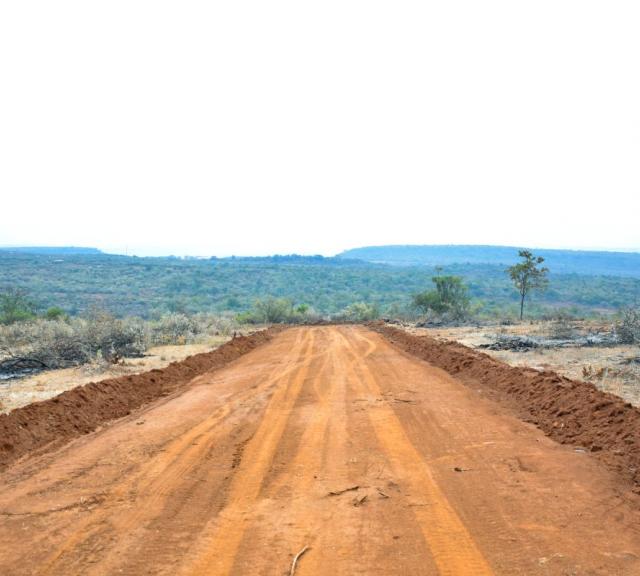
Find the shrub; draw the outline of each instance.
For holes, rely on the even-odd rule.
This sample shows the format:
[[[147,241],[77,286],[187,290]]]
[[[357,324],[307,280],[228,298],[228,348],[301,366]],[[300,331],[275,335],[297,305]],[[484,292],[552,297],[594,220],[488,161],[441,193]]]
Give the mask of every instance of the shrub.
[[[82,340],[89,348],[91,355],[101,355],[105,360],[115,361],[123,357],[138,357],[143,356],[147,346],[145,327],[143,321],[134,317],[118,319],[103,311],[94,311],[84,323],[81,333]]]
[[[285,323],[291,320],[294,313],[293,308],[293,304],[289,299],[283,298],[274,298],[270,297],[262,300],[257,300],[254,307],[257,318],[264,323]]]
[[[184,314],[179,314],[175,313],[164,316],[159,320],[151,325],[151,342],[156,345],[181,344],[191,343],[196,335],[199,333],[199,326],[195,319]]]
[[[57,320],[66,318],[66,314],[63,309],[57,306],[55,306],[47,309],[43,317],[48,320]]]
[[[338,316],[339,319],[351,322],[364,322],[377,319],[380,315],[378,308],[375,304],[370,304],[363,302],[356,302],[346,307]]]
[[[22,358],[42,364],[50,368],[58,368],[81,364],[87,362],[91,357],[91,352],[88,346],[83,341],[77,324],[73,326],[64,322],[56,321],[36,320],[29,322],[15,323],[0,330],[0,352],[7,358]]]
[[[252,310],[238,315],[238,320],[242,322],[261,324],[287,323],[292,321],[295,315],[295,311],[291,299],[269,297],[262,299],[255,300]]]
[[[615,330],[618,340],[622,343],[629,344],[640,343],[640,307],[630,307],[622,310],[620,319],[615,326]]]
[[[31,319],[35,317],[36,308],[34,303],[29,298],[26,291],[20,288],[12,287],[3,290],[0,294],[0,324],[11,324]]]
[[[88,319],[75,318],[69,321],[40,319],[12,324],[0,330],[0,353],[4,358],[15,359],[23,358],[42,364],[49,368],[58,368],[83,364],[100,357],[108,361],[115,362],[124,356],[135,357],[142,356],[146,349],[146,342],[144,325],[138,318],[116,319],[106,314]]]
[[[465,319],[469,316],[470,302],[468,295],[468,289],[460,276],[435,276],[432,279],[437,289],[416,294],[413,298],[413,302],[414,306],[426,314],[432,312],[439,316],[446,318],[448,317],[456,321]]]

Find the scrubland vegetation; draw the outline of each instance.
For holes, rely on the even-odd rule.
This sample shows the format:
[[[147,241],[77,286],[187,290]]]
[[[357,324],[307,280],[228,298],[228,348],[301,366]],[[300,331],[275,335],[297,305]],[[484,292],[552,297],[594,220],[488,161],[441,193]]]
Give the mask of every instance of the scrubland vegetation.
[[[168,313],[249,313],[258,299],[285,298],[297,305],[306,304],[320,316],[337,315],[358,301],[377,308],[381,315],[410,317],[416,313],[411,304],[413,295],[423,292],[433,285],[431,278],[439,274],[435,266],[389,266],[339,258],[301,257],[247,258],[207,260],[168,258],[140,258],[96,254],[25,254],[0,251],[0,288],[22,287],[37,305],[39,315],[58,305],[68,315],[81,315],[96,305],[117,316],[136,316],[154,320]],[[591,316],[614,314],[621,308],[640,301],[640,278],[578,274],[558,274],[550,264],[549,288],[527,301],[527,317],[536,318],[556,314],[561,308],[575,316]],[[440,275],[459,276],[464,279],[475,317],[483,319],[515,318],[519,313],[518,294],[505,272],[506,266],[489,264],[452,264],[444,267]]]
[[[490,321],[512,321],[522,316],[527,301],[527,318],[555,318],[559,333],[568,326],[572,317],[607,317],[614,323],[617,342],[640,343],[639,278],[614,276],[558,275],[540,265],[545,259],[520,250],[521,261],[511,266],[460,264],[444,267],[383,265],[348,259],[293,256],[219,259],[135,258],[94,253],[65,252],[58,254],[0,252],[0,368],[30,369],[67,367],[101,359],[108,362],[143,355],[149,346],[194,343],[213,335],[230,334],[244,324],[309,323],[324,321],[362,322],[384,317],[438,324]]]

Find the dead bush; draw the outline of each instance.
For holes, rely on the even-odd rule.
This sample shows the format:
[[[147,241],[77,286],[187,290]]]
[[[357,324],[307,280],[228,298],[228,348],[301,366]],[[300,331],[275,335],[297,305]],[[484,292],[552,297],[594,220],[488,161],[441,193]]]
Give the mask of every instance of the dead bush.
[[[196,335],[200,332],[198,324],[194,318],[183,314],[174,313],[164,316],[157,321],[152,323],[150,328],[151,342],[155,345],[184,344],[191,343]]]
[[[28,361],[49,368],[60,368],[83,364],[100,357],[110,362],[116,362],[125,356],[136,357],[143,356],[147,346],[143,322],[137,319],[117,319],[107,315],[102,315],[84,319],[76,318],[68,321],[62,320],[38,320],[14,324],[0,328],[0,354],[4,362],[9,365],[17,360]]]
[[[69,367],[97,361],[116,363],[127,357],[140,357],[144,355],[149,345],[176,345],[203,342],[214,336],[227,336],[240,328],[234,317],[203,314],[192,316],[172,314],[155,321],[146,321],[132,317],[120,319],[105,312],[93,310],[85,318],[57,319],[53,320],[39,319],[5,325],[0,325],[0,371],[15,372],[22,370]]]
[[[553,339],[562,340],[566,340],[571,339],[576,336],[576,332],[575,321],[567,314],[559,313],[549,325],[548,336]]]
[[[34,321],[17,323],[3,327],[0,331],[0,352],[4,361],[13,360],[31,361],[49,368],[56,368],[82,364],[90,360],[91,354],[89,347],[82,340],[81,334],[77,326],[61,321],[36,320]]]

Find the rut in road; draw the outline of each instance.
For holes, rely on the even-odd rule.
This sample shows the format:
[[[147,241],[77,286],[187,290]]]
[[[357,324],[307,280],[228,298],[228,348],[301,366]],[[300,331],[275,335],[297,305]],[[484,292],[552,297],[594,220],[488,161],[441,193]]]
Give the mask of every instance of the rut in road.
[[[295,554],[308,545],[296,568],[296,575],[375,574],[475,575],[506,574],[640,574],[639,502],[622,488],[618,479],[589,457],[556,444],[444,372],[397,350],[379,335],[358,326],[292,328],[219,371],[201,375],[179,395],[156,402],[145,409],[51,453],[19,462],[0,475],[0,573],[69,575],[144,574],[222,575],[287,574]]]

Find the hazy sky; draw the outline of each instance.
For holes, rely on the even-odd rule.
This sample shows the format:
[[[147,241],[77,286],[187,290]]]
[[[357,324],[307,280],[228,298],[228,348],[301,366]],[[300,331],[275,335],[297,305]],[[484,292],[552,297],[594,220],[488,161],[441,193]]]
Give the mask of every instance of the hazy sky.
[[[0,245],[87,245],[139,254],[199,254],[334,253],[350,246],[391,243],[487,243],[552,247],[640,248],[640,4],[635,1],[371,1],[143,1],[18,1],[0,3]]]

